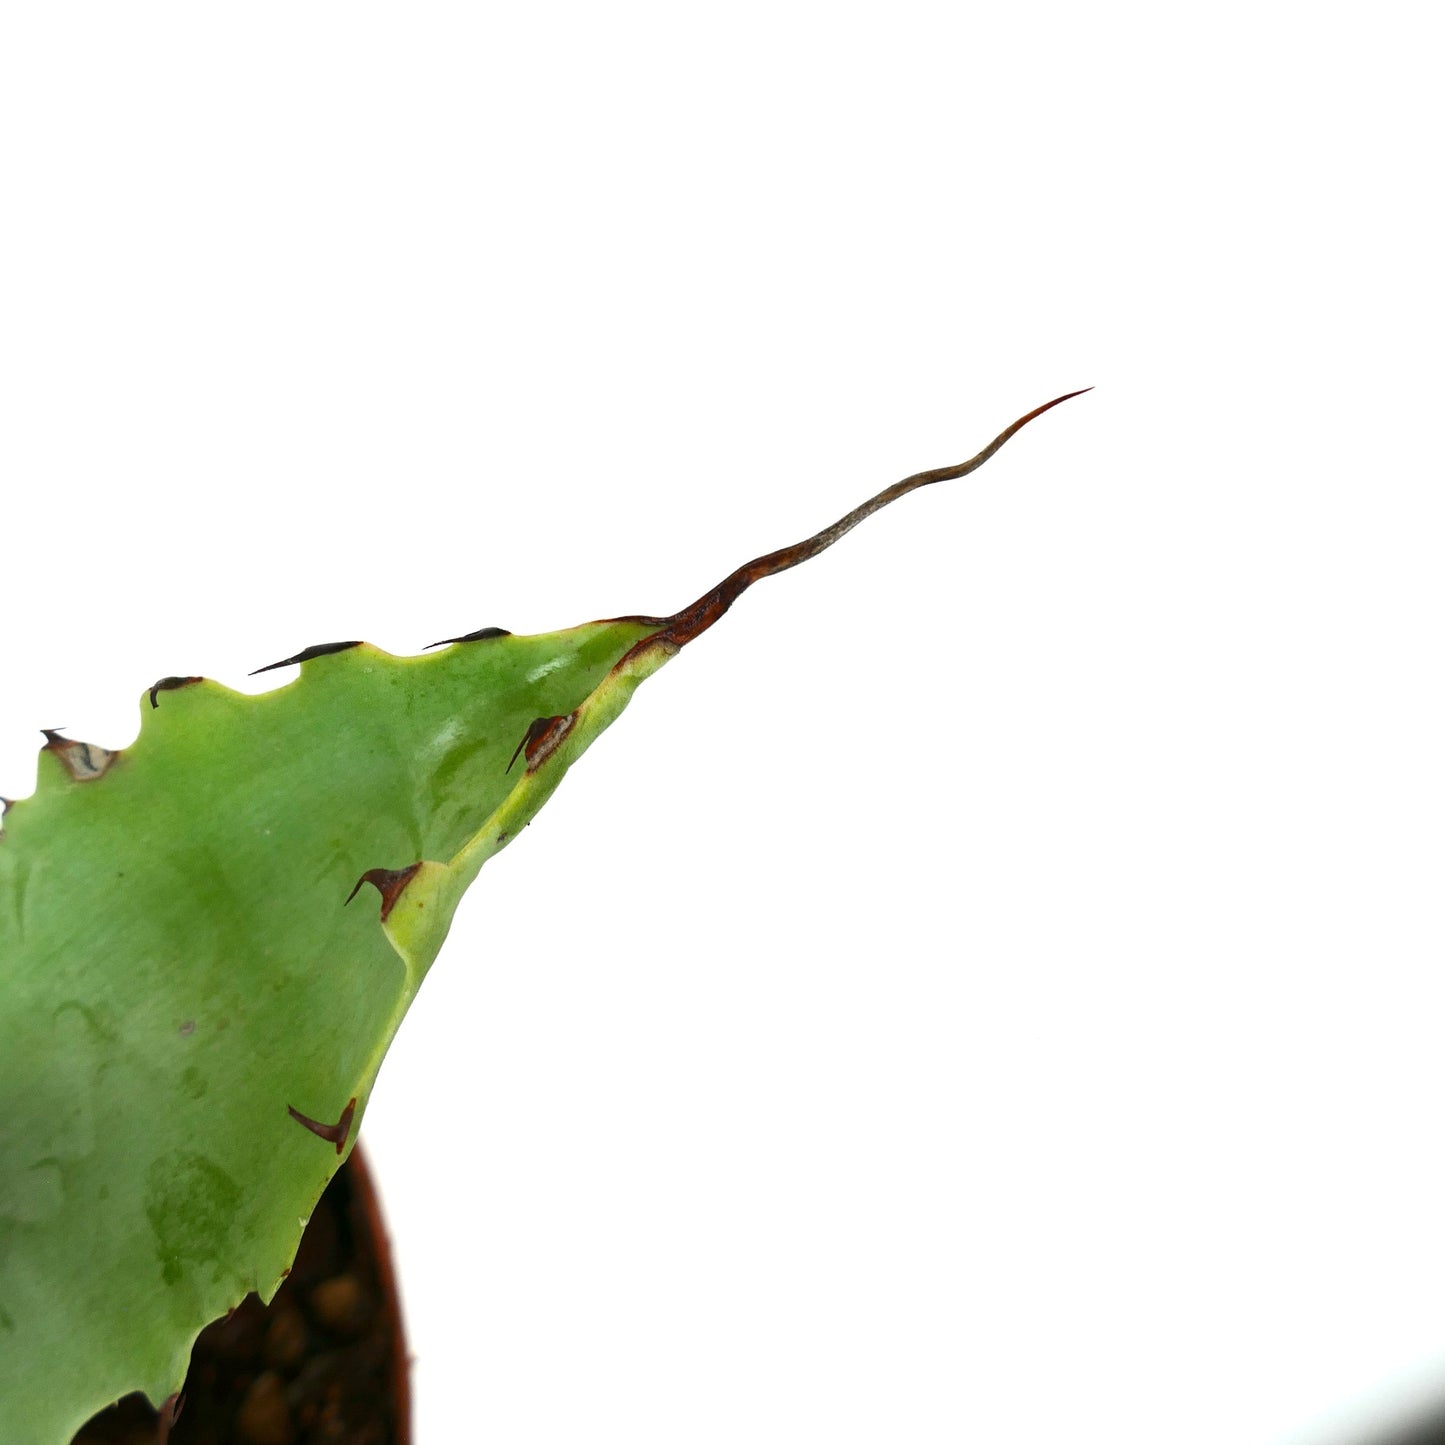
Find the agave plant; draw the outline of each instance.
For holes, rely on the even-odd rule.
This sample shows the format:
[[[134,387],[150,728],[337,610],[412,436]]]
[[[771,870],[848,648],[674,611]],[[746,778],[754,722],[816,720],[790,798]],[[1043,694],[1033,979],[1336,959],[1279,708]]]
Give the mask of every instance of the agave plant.
[[[286,1275],[307,1218],[355,1140],[383,1055],[441,947],[459,900],[488,859],[515,839],[593,740],[620,714],[637,686],[721,617],[751,584],[819,554],[870,514],[917,488],[969,474],[1062,396],[1019,419],[970,460],[900,480],[810,539],[749,562],[674,616],[627,616],[529,637],[486,627],[418,656],[392,656],[364,642],[335,642],[298,652],[299,678],[272,692],[246,696],[200,676],[164,677],[143,694],[139,737],[120,752],[46,731],[34,795],[8,808],[0,841],[0,1440],[7,1445],[62,1445],[95,1410],[138,1388],[163,1410],[181,1389],[196,1334],[254,1290],[268,1300]]]

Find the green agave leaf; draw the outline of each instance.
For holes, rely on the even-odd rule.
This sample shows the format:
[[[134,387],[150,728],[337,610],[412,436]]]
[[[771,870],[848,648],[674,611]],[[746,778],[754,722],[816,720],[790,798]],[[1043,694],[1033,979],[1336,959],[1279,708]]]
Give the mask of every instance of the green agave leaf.
[[[394,657],[362,642],[306,650],[298,680],[265,695],[244,695],[202,678],[163,678],[142,699],[139,738],[119,753],[47,733],[34,796],[10,807],[0,842],[0,1439],[8,1445],[61,1445],[96,1409],[137,1388],[159,1405],[181,1388],[195,1335],[254,1289],[268,1300],[284,1278],[308,1216],[353,1142],[383,1055],[443,942],[459,899],[487,859],[516,837],[585,749],[622,711],[636,686],[722,615],[752,582],[816,555],[873,511],[917,487],[966,474],[1061,397],[1021,419],[969,462],[903,480],[803,544],[758,558],[672,618],[622,618],[526,638],[484,629],[421,657]]]

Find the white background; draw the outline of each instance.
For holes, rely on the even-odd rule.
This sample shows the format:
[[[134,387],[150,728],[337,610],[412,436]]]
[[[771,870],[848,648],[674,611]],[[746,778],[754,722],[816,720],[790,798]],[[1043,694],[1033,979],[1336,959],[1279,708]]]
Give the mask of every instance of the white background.
[[[311,643],[361,636],[399,652],[484,624],[531,632],[620,612],[673,610],[750,555],[798,539],[904,473],[968,456],[1015,416],[1063,390],[1098,387],[1032,425],[973,479],[910,497],[810,566],[764,584],[642,691],[521,842],[485,870],[383,1073],[366,1127],[407,1283],[420,1442],[1310,1442],[1346,1437],[1392,1403],[1445,1391],[1445,1070],[1441,1061],[1445,801],[1437,67],[1423,7],[813,5],[330,6],[9,7],[0,39],[0,521],[7,619],[0,642],[0,793],[29,791],[40,725],[113,746],[134,736],[139,691],[161,674],[201,672],[244,687],[247,670]]]

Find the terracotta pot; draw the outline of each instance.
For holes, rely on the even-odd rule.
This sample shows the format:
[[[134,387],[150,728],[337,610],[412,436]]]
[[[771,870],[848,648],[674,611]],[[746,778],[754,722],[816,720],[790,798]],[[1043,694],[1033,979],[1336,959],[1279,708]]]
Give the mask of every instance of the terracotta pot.
[[[178,1417],[167,1419],[174,1407],[157,1412],[136,1394],[94,1417],[75,1438],[74,1445],[360,1445],[412,1445],[408,1361],[388,1241],[370,1174],[358,1146],[329,1186],[308,1225],[291,1272],[269,1307],[252,1295],[226,1317],[209,1326],[197,1340]]]

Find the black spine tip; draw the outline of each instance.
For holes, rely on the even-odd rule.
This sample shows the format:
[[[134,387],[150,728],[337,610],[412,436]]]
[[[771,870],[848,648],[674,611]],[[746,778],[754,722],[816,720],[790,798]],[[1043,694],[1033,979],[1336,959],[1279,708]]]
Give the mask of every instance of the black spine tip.
[[[309,646],[295,655],[257,669],[248,675],[254,676],[290,665],[303,664],[316,658],[341,652],[362,645],[361,639]]]
[[[173,690],[200,682],[202,678],[194,675],[180,676],[173,675],[160,679],[148,689],[150,702],[153,710],[158,709],[158,696],[160,692]]]
[[[460,636],[440,640],[427,645],[427,649],[448,645],[480,641],[513,635],[509,630],[497,627],[485,627]]]

